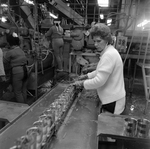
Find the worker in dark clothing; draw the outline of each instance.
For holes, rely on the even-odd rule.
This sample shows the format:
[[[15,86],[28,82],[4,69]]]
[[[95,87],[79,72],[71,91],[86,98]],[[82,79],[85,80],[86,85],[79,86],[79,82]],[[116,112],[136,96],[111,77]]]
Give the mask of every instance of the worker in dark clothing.
[[[27,97],[26,89],[28,73],[27,66],[27,59],[24,52],[20,47],[20,41],[18,37],[16,37],[16,33],[14,37],[14,35],[7,35],[6,39],[10,46],[10,50],[8,51],[4,57],[4,62],[9,62],[9,63],[11,67],[11,82],[15,96],[17,102],[21,103],[25,103],[26,101],[26,95]]]
[[[63,29],[60,25],[60,21],[58,20],[53,22],[55,23],[54,24],[45,35],[46,38],[51,40],[52,44],[52,48],[54,52],[54,54],[56,58],[57,64],[58,66],[57,71],[63,71],[63,49],[64,45],[63,36]]]

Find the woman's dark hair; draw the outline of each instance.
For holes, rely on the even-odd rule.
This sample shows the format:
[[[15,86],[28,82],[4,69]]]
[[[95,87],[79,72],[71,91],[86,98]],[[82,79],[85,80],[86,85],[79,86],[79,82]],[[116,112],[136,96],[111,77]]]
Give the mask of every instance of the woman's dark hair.
[[[6,39],[10,46],[19,46],[20,44],[20,42],[19,37],[13,37],[13,35],[9,34],[7,36],[6,34]]]
[[[112,39],[111,32],[110,28],[106,25],[102,23],[99,23],[95,24],[92,28],[90,34],[91,32],[92,39],[94,35],[95,36],[99,36],[104,40],[108,42],[108,44],[111,44],[113,40]]]

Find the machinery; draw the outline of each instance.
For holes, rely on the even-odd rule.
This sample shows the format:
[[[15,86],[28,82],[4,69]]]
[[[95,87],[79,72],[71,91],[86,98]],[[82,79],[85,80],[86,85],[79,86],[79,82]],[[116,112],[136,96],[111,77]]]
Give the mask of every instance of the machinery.
[[[76,0],[76,4],[68,6],[66,0],[30,0],[35,3],[30,5],[24,0],[9,0],[9,5],[6,7],[1,6],[0,9],[3,13],[0,15],[5,15],[7,20],[4,24],[1,18],[0,27],[0,31],[2,35],[7,32],[14,32],[22,37],[22,46],[28,58],[29,63],[28,65],[30,73],[28,88],[28,93],[33,90],[36,99],[32,105],[30,105],[7,102],[0,101],[1,116],[0,119],[0,149],[59,149],[57,148],[66,149],[93,149],[97,148],[97,126],[98,120],[97,116],[99,112],[99,102],[96,100],[98,96],[91,94],[84,98],[82,89],[63,83],[55,84],[51,91],[46,92],[43,96],[37,99],[38,92],[37,88],[41,86],[45,82],[54,78],[55,70],[55,59],[52,51],[49,47],[49,43],[43,38],[44,33],[47,31],[52,24],[54,17],[62,16],[61,17],[64,26],[67,25],[78,25],[81,27],[74,28],[75,35],[69,36],[73,39],[69,40],[76,51],[87,55],[75,57],[75,62],[83,67],[82,72],[86,73],[95,69],[97,65],[97,57],[87,56],[94,54],[93,41],[89,38],[89,45],[84,50],[87,52],[83,53],[82,49],[84,45],[84,35],[82,31],[87,23],[96,22],[105,22],[107,19],[112,18],[112,25],[111,27],[115,38],[114,41],[114,46],[118,46],[120,52],[127,53],[125,56],[125,62],[126,60],[134,37],[135,27],[130,25],[136,20],[137,16],[134,17],[138,4],[135,0],[129,0],[129,6],[127,0],[118,1],[120,0],[111,1],[111,9],[98,7],[92,0],[88,0],[91,5],[88,6],[87,0],[82,1]],[[90,13],[85,16],[81,15],[76,11],[78,6],[78,12],[83,10],[79,7],[81,3],[85,3],[82,6],[84,10],[88,8]],[[99,18],[100,13],[106,13],[107,17],[103,20]],[[0,43],[6,40],[4,35],[0,39]],[[119,31],[123,32],[123,36],[116,36]],[[4,55],[7,50],[3,47]],[[88,53],[88,49],[91,49],[92,53]],[[10,66],[6,66],[6,73]],[[131,30],[133,30],[134,35],[131,35]],[[128,50],[127,49],[127,44],[130,44]],[[52,15],[57,11],[56,16]],[[125,37],[130,33],[129,38]],[[146,47],[148,50],[148,41]],[[131,29],[127,33],[127,29]],[[130,39],[130,43],[126,41]],[[88,16],[90,19],[86,20]],[[73,2],[75,0],[69,0]],[[69,58],[67,57],[67,63]],[[68,53],[70,53],[70,48]],[[147,55],[145,51],[145,56]],[[141,44],[143,39],[142,37]]]

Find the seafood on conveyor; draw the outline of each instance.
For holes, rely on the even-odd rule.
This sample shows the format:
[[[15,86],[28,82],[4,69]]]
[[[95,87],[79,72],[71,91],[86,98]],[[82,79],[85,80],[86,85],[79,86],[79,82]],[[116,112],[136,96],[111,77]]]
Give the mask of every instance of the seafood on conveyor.
[[[54,100],[54,102],[49,105],[49,107],[44,110],[39,116],[38,120],[34,122],[32,126],[28,129],[26,130],[26,134],[18,139],[17,138],[16,145],[10,148],[11,149],[41,149],[45,147],[47,145],[58,130],[60,125],[61,125],[66,115],[68,110],[71,106],[75,98],[81,90],[81,88],[79,89],[71,85],[69,85],[58,97],[58,98]]]

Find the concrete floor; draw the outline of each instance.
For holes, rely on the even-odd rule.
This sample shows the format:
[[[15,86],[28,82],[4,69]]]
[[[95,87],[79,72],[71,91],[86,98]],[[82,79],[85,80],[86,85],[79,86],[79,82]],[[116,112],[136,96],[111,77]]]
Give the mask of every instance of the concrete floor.
[[[129,115],[140,116],[138,117],[146,118],[150,120],[150,102],[146,111],[146,113],[144,113],[146,102],[145,94],[144,89],[143,81],[142,78],[138,78],[140,79],[136,79],[132,94],[132,96],[130,96],[130,90],[128,86],[129,85],[129,81],[126,79],[125,78],[126,94],[127,92],[126,101],[126,113]]]

